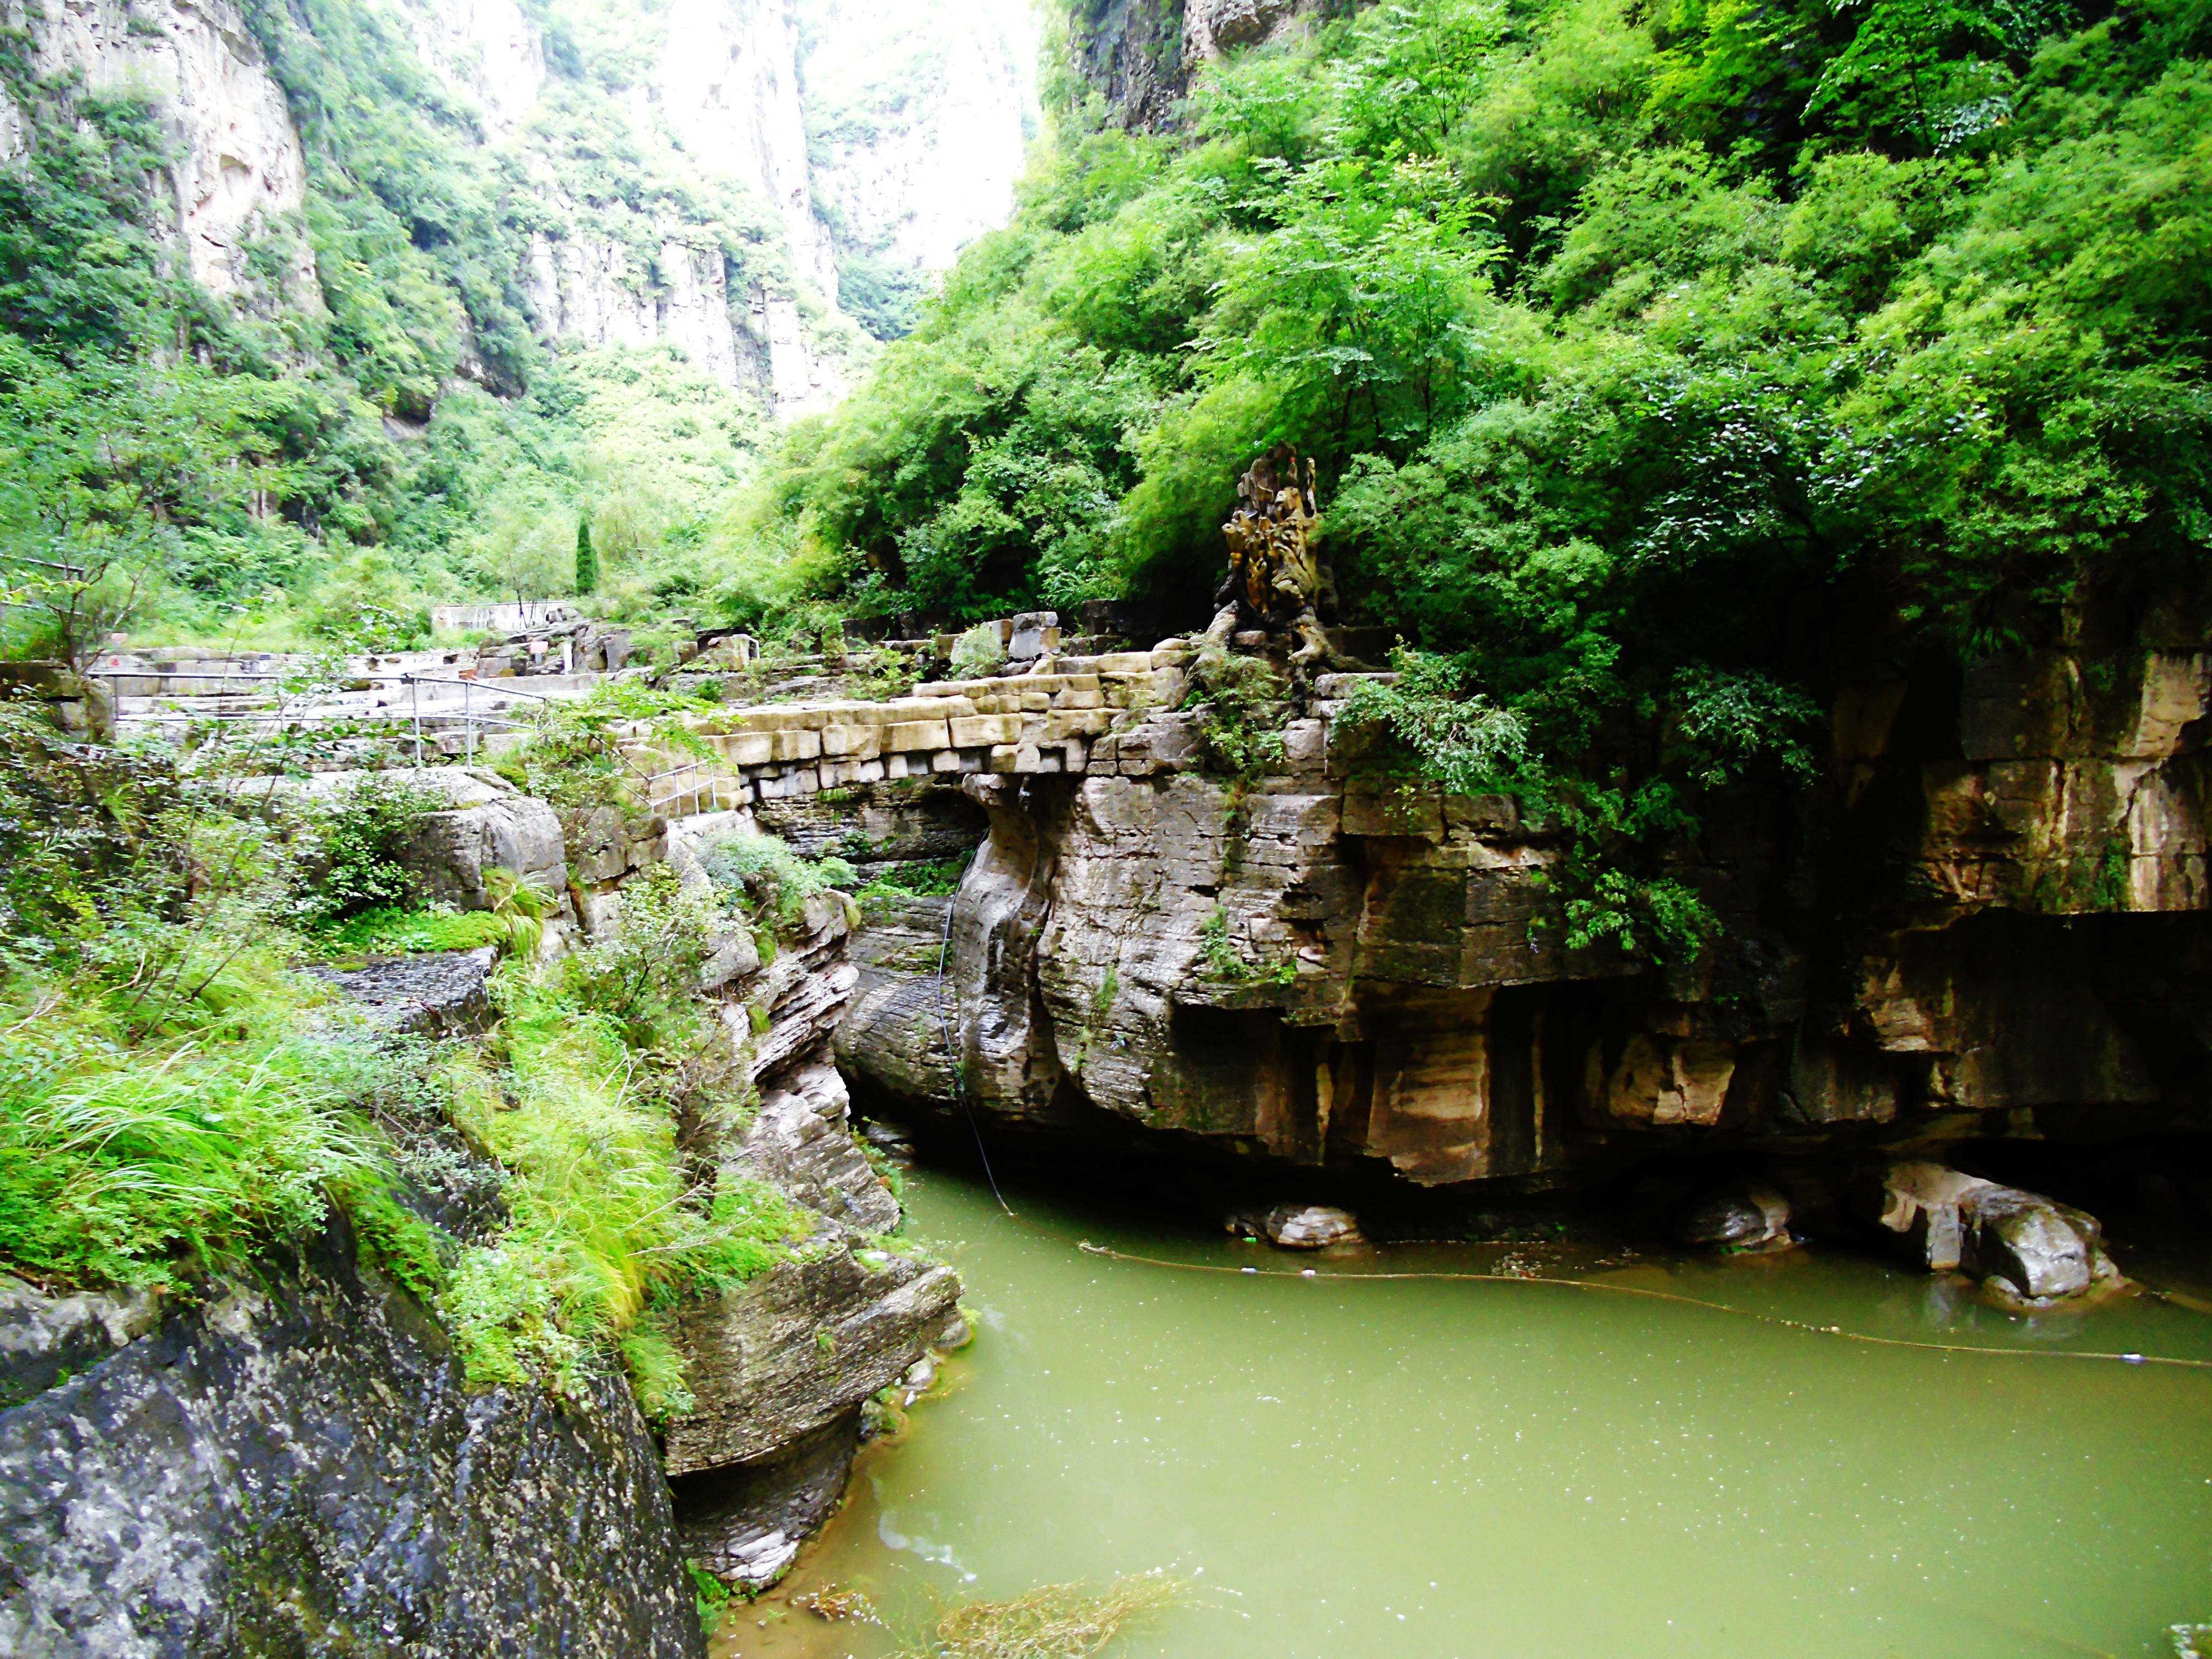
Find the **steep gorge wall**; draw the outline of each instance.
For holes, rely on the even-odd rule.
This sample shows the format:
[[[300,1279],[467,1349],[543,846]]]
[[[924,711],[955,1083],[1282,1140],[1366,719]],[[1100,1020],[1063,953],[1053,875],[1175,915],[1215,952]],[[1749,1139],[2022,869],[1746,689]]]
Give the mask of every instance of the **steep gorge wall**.
[[[389,9],[421,62],[459,107],[493,155],[509,158],[529,185],[520,283],[538,334],[550,345],[635,344],[669,341],[731,388],[785,416],[822,408],[840,398],[860,339],[836,309],[838,279],[828,232],[815,214],[803,104],[798,28],[789,0],[683,0],[663,11],[640,11],[644,72],[620,94],[563,82],[571,115],[545,122],[547,95],[560,74],[549,62],[545,31],[514,0],[398,0]],[[320,309],[313,256],[301,231],[301,216],[313,186],[297,125],[246,11],[235,0],[69,0],[44,7],[12,0],[7,16],[33,51],[33,72],[48,80],[74,80],[90,91],[147,94],[161,112],[177,158],[167,171],[167,228],[191,275],[214,295]],[[565,119],[571,120],[577,100],[621,136],[607,150],[640,174],[587,183],[576,177]],[[732,229],[707,204],[685,204],[684,180],[721,181],[749,198],[759,250],[741,264],[731,257]],[[257,296],[246,263],[247,246],[258,239],[281,242],[293,276],[283,295]],[[0,164],[20,155],[31,141],[27,114],[0,96]]]
[[[804,61],[817,194],[847,246],[881,252],[892,264],[928,273],[946,270],[966,242],[1004,223],[1037,118],[1036,71],[1038,46],[1035,15],[1021,0],[972,4],[955,0],[816,0],[807,8]]]
[[[1756,1150],[1843,1152],[1981,1138],[2092,1139],[2212,1127],[2212,896],[2206,873],[2212,663],[2203,628],[2154,617],[2118,647],[2057,641],[1957,673],[1937,664],[1898,665],[1850,680],[1836,701],[1831,767],[1819,787],[1792,793],[1747,790],[1721,803],[1676,868],[1720,917],[1723,933],[1692,962],[1654,969],[1607,946],[1566,949],[1553,880],[1562,837],[1506,798],[1453,798],[1430,784],[1381,775],[1327,696],[1285,732],[1285,761],[1253,780],[1208,774],[1197,714],[1158,713],[1094,741],[1085,775],[970,778],[993,830],[952,905],[950,1043],[925,975],[863,940],[864,975],[837,1041],[846,1070],[872,1098],[951,1109],[959,1085],[984,1113],[1063,1135],[1209,1141],[1349,1174],[1390,1174],[1423,1185],[1602,1176],[1651,1157]]]
[[[250,284],[244,260],[248,242],[283,225],[304,206],[307,185],[307,160],[284,98],[235,0],[74,0],[41,6],[10,0],[4,16],[9,28],[26,32],[34,47],[33,70],[40,77],[77,76],[89,91],[149,93],[160,105],[176,155],[164,181],[173,204],[173,228],[191,277],[213,294],[229,296]],[[29,143],[26,114],[0,93],[0,165],[21,156]],[[311,279],[313,259],[301,246],[294,257],[297,271]],[[314,294],[312,280],[296,285],[303,296]]]
[[[1193,74],[1235,49],[1279,40],[1316,17],[1349,9],[1360,0],[1074,0],[1069,6],[1069,70],[1127,128],[1152,130],[1171,126]]]

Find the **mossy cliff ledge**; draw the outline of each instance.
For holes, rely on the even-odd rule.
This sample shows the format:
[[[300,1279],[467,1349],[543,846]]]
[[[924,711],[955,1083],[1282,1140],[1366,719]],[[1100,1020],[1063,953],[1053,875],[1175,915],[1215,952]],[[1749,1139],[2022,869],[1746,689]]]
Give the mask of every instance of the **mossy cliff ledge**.
[[[952,1109],[955,1067],[985,1121],[1123,1139],[1166,1131],[1304,1164],[1440,1186],[1503,1178],[1552,1184],[1673,1152],[1866,1152],[2009,1137],[2088,1140],[2204,1127],[2208,823],[2201,729],[2212,709],[2206,630],[2170,617],[2099,649],[2061,644],[1995,657],[1971,670],[1869,665],[1841,684],[1817,781],[1730,789],[1667,865],[1718,923],[1701,945],[1657,965],[1607,940],[1570,945],[1571,836],[1513,796],[1462,796],[1399,769],[1343,712],[1365,675],[1321,676],[1309,703],[1227,768],[1218,714],[1201,705],[1118,719],[1078,776],[969,776],[963,787],[990,811],[991,836],[951,904],[943,1009],[928,963],[862,939],[863,979],[836,1044],[854,1086],[875,1099]]]

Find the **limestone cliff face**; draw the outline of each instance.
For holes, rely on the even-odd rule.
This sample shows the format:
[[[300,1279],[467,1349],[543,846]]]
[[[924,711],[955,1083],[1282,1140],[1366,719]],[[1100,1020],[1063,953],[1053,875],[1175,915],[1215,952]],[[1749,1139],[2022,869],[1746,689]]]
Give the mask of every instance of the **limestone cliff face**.
[[[1093,0],[1093,3],[1071,9],[1070,67],[1076,78],[1118,112],[1124,125],[1133,129],[1153,129],[1168,123],[1188,84],[1183,48],[1186,0]]]
[[[944,271],[966,242],[1005,223],[1036,121],[1037,39],[1034,13],[1018,0],[970,4],[949,0],[817,0],[807,8],[805,56],[809,121],[816,142],[815,191],[848,246],[882,252],[895,264],[927,271]]]
[[[945,988],[910,947],[924,928],[860,941],[862,975],[837,1050],[856,1086],[887,1098],[951,1105],[956,1060],[970,1100],[1002,1118],[1087,1133],[1168,1133],[1213,1139],[1302,1163],[1390,1170],[1424,1185],[1599,1170],[1665,1146],[1862,1145],[1920,1135],[2085,1136],[2202,1124],[2212,1110],[2206,732],[2212,723],[2212,659],[2179,625],[2120,655],[2054,645],[1956,674],[1908,668],[1844,685],[1837,702],[1832,767],[1819,788],[1725,801],[1680,866],[1724,922],[1724,935],[1693,963],[1654,970],[1603,949],[1565,950],[1547,877],[1560,842],[1504,799],[1465,799],[1376,775],[1327,696],[1289,731],[1273,775],[1243,782],[1204,773],[1193,714],[1156,714],[1094,743],[1084,776],[970,779],[991,813],[991,837],[952,904]]]
[[[538,100],[547,72],[544,45],[539,32],[516,0],[427,0],[426,3],[402,8],[398,15],[409,30],[422,59],[477,107],[484,136],[494,142],[507,140]]]
[[[1185,95],[1192,75],[1237,49],[1281,40],[1319,15],[1346,10],[1364,0],[1093,0],[1071,9],[1070,67],[1074,75],[1133,129],[1158,129],[1173,124],[1176,102]]]
[[[513,153],[550,212],[529,237],[525,283],[538,331],[549,343],[642,345],[666,340],[732,389],[756,390],[779,416],[825,408],[842,396],[847,380],[834,313],[837,285],[834,259],[811,196],[796,27],[787,0],[681,0],[641,21],[646,71],[625,95],[586,93],[652,171],[696,171],[736,182],[760,204],[788,257],[787,274],[750,273],[731,259],[723,231],[661,198],[639,209],[586,198],[556,162],[554,131],[532,120],[549,87],[544,39],[514,0],[426,0],[411,21],[418,48],[451,87],[477,105],[486,141]],[[807,324],[795,283],[805,284],[831,322],[820,330]]]
[[[286,103],[234,0],[73,0],[38,8],[9,0],[6,21],[29,33],[41,78],[76,76],[96,93],[131,89],[152,95],[161,108],[177,155],[162,180],[175,205],[172,228],[191,276],[213,294],[231,295],[247,286],[245,246],[256,237],[276,230],[303,205],[307,186],[306,159]],[[0,95],[0,162],[21,154],[27,142],[23,115]],[[312,258],[301,247],[289,255],[299,275],[312,276]],[[301,281],[295,301],[313,297],[313,281]]]

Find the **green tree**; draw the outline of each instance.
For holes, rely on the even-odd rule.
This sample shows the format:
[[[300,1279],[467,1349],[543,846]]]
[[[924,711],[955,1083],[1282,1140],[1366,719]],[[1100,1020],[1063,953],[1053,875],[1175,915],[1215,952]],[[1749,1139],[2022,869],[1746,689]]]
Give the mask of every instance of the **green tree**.
[[[577,525],[574,577],[576,592],[580,595],[596,592],[599,580],[599,564],[592,544],[588,513],[580,513]]]

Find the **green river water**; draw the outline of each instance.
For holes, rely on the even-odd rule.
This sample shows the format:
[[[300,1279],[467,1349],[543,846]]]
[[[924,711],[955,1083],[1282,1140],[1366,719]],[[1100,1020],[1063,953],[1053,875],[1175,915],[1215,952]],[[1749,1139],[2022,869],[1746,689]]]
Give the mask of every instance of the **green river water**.
[[[2066,1318],[2013,1319],[1882,1263],[1814,1249],[1738,1261],[1643,1261],[1624,1267],[1539,1247],[1416,1246],[1316,1261],[1008,1188],[1023,1224],[1007,1219],[982,1186],[933,1171],[909,1179],[910,1230],[957,1261],[981,1329],[897,1442],[865,1451],[847,1505],[780,1589],[732,1614],[715,1644],[717,1658],[869,1659],[893,1645],[879,1629],[794,1609],[793,1596],[855,1588],[893,1609],[1162,1568],[1193,1577],[1201,1592],[1115,1650],[1182,1659],[1705,1659],[1740,1652],[1857,1659],[2029,1659],[2045,1655],[2171,1655],[2167,1625],[2212,1617],[2212,1370],[2045,1357],[2072,1348],[2212,1359],[2212,1317],[2144,1297]],[[1650,1289],[1825,1327],[2008,1352],[1950,1352],[1879,1346],[1647,1297],[1514,1280],[1379,1280],[1383,1270],[1491,1273],[1503,1266]],[[1085,1254],[1077,1237],[1148,1255],[1257,1273],[1191,1272]]]

